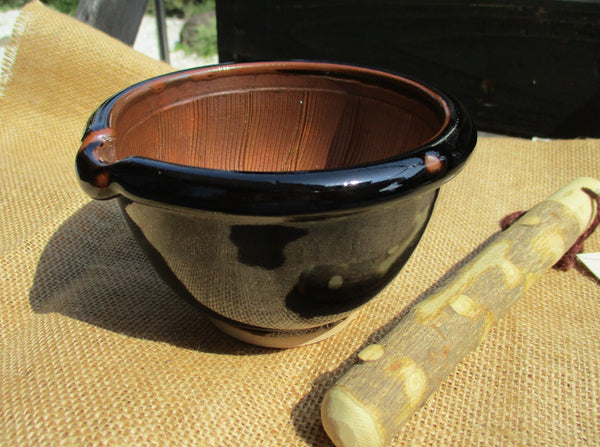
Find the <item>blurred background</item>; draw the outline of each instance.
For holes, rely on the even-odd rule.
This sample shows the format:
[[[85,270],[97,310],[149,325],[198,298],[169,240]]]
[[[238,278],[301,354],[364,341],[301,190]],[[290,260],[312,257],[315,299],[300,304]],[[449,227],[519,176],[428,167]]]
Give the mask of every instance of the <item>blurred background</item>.
[[[348,63],[394,71],[432,84],[460,99],[469,111],[480,131],[529,138],[600,138],[600,0],[326,0],[118,0],[40,0],[49,6],[79,19],[120,39],[151,58],[167,60],[174,68],[181,69],[223,62],[304,59]],[[26,0],[0,0],[0,58],[8,42],[14,21]],[[103,24],[93,20],[95,15],[105,15]],[[83,4],[94,5],[84,15]]]
[[[188,68],[217,62],[218,57],[215,0],[164,0],[166,31],[171,65],[177,68]],[[156,59],[160,59],[154,1],[150,0],[133,45],[135,49]],[[12,28],[20,10],[29,0],[0,0],[0,46],[4,49],[8,42]],[[41,0],[48,6],[68,15],[75,16],[79,0]]]

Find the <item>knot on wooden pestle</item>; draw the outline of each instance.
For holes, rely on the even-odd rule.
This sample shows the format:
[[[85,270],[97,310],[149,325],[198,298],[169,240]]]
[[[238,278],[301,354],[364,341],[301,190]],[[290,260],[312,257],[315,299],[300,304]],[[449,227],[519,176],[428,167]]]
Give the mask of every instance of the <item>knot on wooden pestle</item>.
[[[576,255],[583,252],[584,241],[591,236],[591,235],[600,224],[600,195],[588,188],[582,188],[583,191],[590,196],[595,203],[595,216],[588,228],[581,234],[573,245],[561,258],[553,267],[562,271],[567,271],[574,267],[576,260]],[[510,225],[527,212],[525,211],[520,211],[509,214],[500,220],[500,226],[502,230],[506,230]]]

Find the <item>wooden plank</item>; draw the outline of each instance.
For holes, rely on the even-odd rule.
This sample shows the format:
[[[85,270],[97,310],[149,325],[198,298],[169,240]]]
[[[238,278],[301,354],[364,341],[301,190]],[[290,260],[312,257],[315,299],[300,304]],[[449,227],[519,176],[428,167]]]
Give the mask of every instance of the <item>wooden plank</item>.
[[[79,20],[84,22],[120,40],[128,45],[133,45],[143,17],[148,5],[148,0],[80,0],[76,12],[75,17]]]
[[[581,136],[600,137],[600,3],[580,0],[484,0],[478,1],[410,0],[217,0],[219,58],[221,62],[288,59],[326,60],[372,66],[405,74],[436,85],[457,97],[467,106],[480,130],[527,137],[571,138]]]

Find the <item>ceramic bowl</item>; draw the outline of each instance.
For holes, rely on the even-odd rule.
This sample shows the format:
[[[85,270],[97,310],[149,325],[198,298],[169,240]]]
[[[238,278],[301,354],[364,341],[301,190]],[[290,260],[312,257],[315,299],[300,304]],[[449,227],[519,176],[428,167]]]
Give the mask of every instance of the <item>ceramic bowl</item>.
[[[241,340],[265,346],[286,347],[317,341],[339,330],[355,310],[372,298],[397,275],[419,242],[430,217],[440,185],[452,178],[462,167],[475,146],[476,132],[468,115],[458,102],[437,89],[396,74],[367,68],[316,62],[271,62],[212,66],[172,73],[136,84],[108,99],[90,118],[75,163],[82,187],[93,199],[117,198],[130,229],[162,278],[179,294],[200,306],[221,330]]]

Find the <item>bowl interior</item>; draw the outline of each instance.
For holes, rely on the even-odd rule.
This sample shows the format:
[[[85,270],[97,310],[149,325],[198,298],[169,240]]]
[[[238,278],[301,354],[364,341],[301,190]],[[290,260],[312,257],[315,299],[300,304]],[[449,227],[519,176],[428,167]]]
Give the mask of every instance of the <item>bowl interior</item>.
[[[351,73],[256,69],[216,72],[202,70],[152,80],[134,89],[117,101],[111,112],[110,123],[114,131],[113,161],[133,156],[139,156],[183,165],[224,170],[263,172],[284,172],[343,168],[388,159],[414,150],[439,134],[448,121],[448,107],[439,95],[417,84],[392,75],[379,77],[375,75],[353,77]]]

